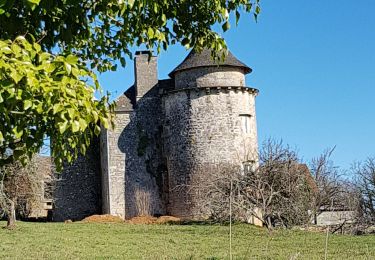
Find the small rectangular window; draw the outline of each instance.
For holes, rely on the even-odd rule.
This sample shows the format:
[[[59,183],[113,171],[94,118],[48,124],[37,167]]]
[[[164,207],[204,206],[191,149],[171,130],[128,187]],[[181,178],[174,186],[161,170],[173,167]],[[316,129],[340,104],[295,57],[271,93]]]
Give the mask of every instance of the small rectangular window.
[[[242,173],[245,174],[249,174],[254,172],[255,170],[255,161],[253,160],[250,160],[242,162]]]
[[[240,114],[241,122],[241,126],[244,133],[249,134],[251,133],[251,115],[247,114]]]

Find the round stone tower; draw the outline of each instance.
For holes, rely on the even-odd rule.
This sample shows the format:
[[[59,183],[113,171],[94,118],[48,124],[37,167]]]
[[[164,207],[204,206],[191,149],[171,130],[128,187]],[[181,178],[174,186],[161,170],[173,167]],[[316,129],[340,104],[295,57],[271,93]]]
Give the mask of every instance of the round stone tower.
[[[204,185],[205,174],[215,174],[213,168],[223,166],[250,166],[257,163],[258,154],[255,106],[255,100],[258,90],[245,86],[245,75],[253,70],[237,59],[229,52],[224,62],[218,63],[211,59],[210,50],[205,50],[199,53],[192,51],[181,64],[174,69],[169,75],[174,81],[174,88],[166,92],[163,98],[164,112],[164,153],[167,164],[168,172],[167,182],[169,193],[168,203],[167,207],[170,215],[189,218],[201,218],[201,213],[195,193],[195,180],[199,180],[200,185]]]

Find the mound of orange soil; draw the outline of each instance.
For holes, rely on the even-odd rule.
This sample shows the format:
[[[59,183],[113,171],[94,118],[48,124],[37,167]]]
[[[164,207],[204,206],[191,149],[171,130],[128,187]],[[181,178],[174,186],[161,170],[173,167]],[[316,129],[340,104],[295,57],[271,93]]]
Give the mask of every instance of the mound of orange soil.
[[[156,221],[156,223],[160,224],[171,223],[180,223],[181,219],[176,217],[170,216],[163,216],[159,217]]]
[[[123,219],[117,216],[107,215],[93,215],[88,217],[82,220],[83,222],[94,223],[123,223],[124,221]]]
[[[134,224],[162,224],[174,222],[176,223],[180,222],[180,219],[176,217],[168,216],[162,216],[158,218],[150,216],[138,216],[126,221],[127,223]]]
[[[138,217],[134,217],[131,219],[126,221],[127,223],[134,224],[155,224],[157,219],[156,217],[148,216],[136,216]]]

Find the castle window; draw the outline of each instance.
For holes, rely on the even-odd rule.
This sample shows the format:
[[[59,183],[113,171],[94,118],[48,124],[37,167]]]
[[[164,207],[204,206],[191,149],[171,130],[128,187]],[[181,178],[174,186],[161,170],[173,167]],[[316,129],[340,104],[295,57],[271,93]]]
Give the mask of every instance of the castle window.
[[[251,133],[251,115],[247,114],[240,114],[241,122],[241,126],[244,133],[249,134]]]
[[[242,163],[242,168],[241,166],[243,174],[247,174],[252,173],[255,171],[255,161],[253,160],[250,160],[246,161]]]

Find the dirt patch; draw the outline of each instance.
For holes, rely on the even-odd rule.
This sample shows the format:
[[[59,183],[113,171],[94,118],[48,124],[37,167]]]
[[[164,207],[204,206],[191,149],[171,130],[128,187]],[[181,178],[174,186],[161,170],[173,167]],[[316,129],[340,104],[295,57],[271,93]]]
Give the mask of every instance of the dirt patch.
[[[134,224],[155,224],[157,220],[157,218],[156,217],[148,216],[138,216],[126,221],[127,223]]]
[[[138,216],[126,221],[127,223],[134,224],[158,224],[175,223],[179,223],[180,221],[180,219],[176,217],[170,216],[162,216],[158,218],[150,216]]]
[[[181,221],[181,219],[176,217],[170,216],[162,216],[157,219],[156,223],[160,224],[173,223],[180,223]]]
[[[86,218],[82,220],[82,222],[93,223],[124,223],[124,220],[121,218],[117,216],[107,215],[91,215],[93,216],[86,217]]]

